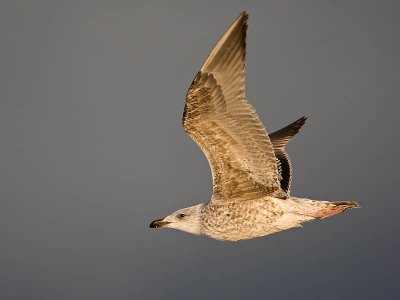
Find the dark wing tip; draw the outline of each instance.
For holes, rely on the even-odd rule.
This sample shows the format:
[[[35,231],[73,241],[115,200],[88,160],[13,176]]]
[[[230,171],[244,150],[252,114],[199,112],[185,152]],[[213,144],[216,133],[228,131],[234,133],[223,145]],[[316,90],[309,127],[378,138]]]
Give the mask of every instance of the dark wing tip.
[[[246,36],[247,28],[248,28],[248,24],[249,14],[245,11],[243,11],[238,17],[234,23],[239,23],[242,28],[242,29],[244,36]]]
[[[279,163],[279,166],[278,166],[281,177],[280,182],[281,189],[286,193],[288,194],[290,193],[290,189],[292,173],[292,169],[290,160],[288,155],[284,149],[280,150],[275,150],[275,155]]]
[[[249,15],[247,11],[242,11],[238,17],[239,18],[237,19],[242,18],[245,20],[243,21],[247,21],[249,17]]]
[[[295,122],[293,123],[298,124],[299,128],[300,129],[305,123],[308,118],[306,116],[302,116],[302,117],[295,121]]]
[[[249,15],[244,10],[234,21],[225,32],[218,41],[212,50],[203,64],[200,70],[206,73],[213,73],[214,70],[219,68],[223,66],[226,68],[228,65],[226,61],[230,62],[236,57],[230,54],[243,51],[243,61],[244,57],[246,44],[245,40],[246,40],[247,23]],[[239,48],[235,47],[240,44]]]
[[[301,128],[305,123],[307,119],[305,116],[303,116],[285,127],[269,135],[271,142],[273,145],[276,157],[279,163],[279,169],[281,177],[280,184],[282,190],[289,194],[290,190],[291,181],[292,173],[292,169],[290,159],[284,148],[287,143],[298,133]]]
[[[307,117],[303,116],[289,125],[287,126],[292,134],[294,135],[298,133],[301,128],[305,123],[307,119]]]
[[[275,149],[283,149],[283,148],[290,140],[292,138],[296,135],[305,123],[307,119],[305,116],[304,116],[283,128],[277,131],[270,134],[269,136],[272,143]]]

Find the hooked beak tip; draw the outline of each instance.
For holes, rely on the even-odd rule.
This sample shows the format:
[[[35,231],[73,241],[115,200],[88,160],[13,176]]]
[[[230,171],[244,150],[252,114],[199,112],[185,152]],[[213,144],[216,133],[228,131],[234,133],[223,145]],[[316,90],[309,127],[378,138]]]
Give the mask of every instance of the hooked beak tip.
[[[152,228],[157,228],[162,227],[170,223],[171,222],[162,221],[165,219],[157,219],[150,223],[149,227]]]

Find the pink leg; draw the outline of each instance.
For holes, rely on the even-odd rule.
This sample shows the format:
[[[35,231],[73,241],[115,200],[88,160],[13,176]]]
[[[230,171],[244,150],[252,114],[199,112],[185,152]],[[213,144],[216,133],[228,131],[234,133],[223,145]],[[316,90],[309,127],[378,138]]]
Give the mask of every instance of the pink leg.
[[[324,218],[332,216],[340,213],[344,211],[346,208],[342,206],[334,206],[321,210],[317,211],[313,216],[313,217],[318,218]]]

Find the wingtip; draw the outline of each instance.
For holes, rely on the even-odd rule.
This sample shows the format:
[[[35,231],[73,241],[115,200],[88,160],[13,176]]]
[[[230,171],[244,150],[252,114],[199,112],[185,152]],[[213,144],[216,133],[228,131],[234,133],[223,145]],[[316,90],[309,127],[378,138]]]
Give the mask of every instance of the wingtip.
[[[249,18],[249,15],[247,11],[242,11],[239,16],[240,17],[247,19]]]
[[[299,127],[302,127],[306,122],[308,118],[305,116],[303,116],[296,121],[294,121],[302,126]]]
[[[307,121],[307,117],[306,116],[302,116],[302,117],[298,119],[298,120],[294,122],[297,132],[296,133],[299,131],[300,131],[300,130],[306,122]]]
[[[305,123],[307,119],[307,117],[303,116],[285,127],[277,131],[270,134],[269,136],[271,140],[271,141],[276,149],[281,148],[282,148],[298,133]]]
[[[239,23],[243,25],[241,26],[245,26],[249,25],[246,23],[248,23],[249,15],[247,12],[248,11],[242,11],[233,23],[233,24],[237,24]]]
[[[227,58],[227,57],[231,60],[237,56],[233,55],[229,56],[230,53],[236,51],[235,54],[242,54],[242,58],[240,61],[245,61],[246,34],[248,25],[247,21],[249,16],[247,12],[243,10],[239,15],[228,28],[225,32],[220,38],[210,53],[207,57],[200,70],[202,72],[210,73],[217,67],[221,65],[225,60],[221,58]],[[229,64],[225,64],[225,66]],[[235,46],[240,45],[237,47]]]

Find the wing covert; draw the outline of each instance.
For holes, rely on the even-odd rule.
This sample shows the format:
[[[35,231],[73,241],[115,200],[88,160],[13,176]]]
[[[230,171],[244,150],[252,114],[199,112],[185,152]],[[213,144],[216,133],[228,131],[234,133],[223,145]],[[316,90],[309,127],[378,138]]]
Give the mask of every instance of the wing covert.
[[[219,41],[208,57],[190,86],[187,96],[183,118],[183,127],[188,134],[199,146],[205,154],[211,167],[213,178],[213,194],[212,201],[239,199],[244,200],[258,198],[269,195],[277,197],[285,198],[286,194],[281,190],[279,173],[273,147],[265,129],[252,106],[245,98],[244,78],[245,44],[248,14],[244,12],[235,21]]]

